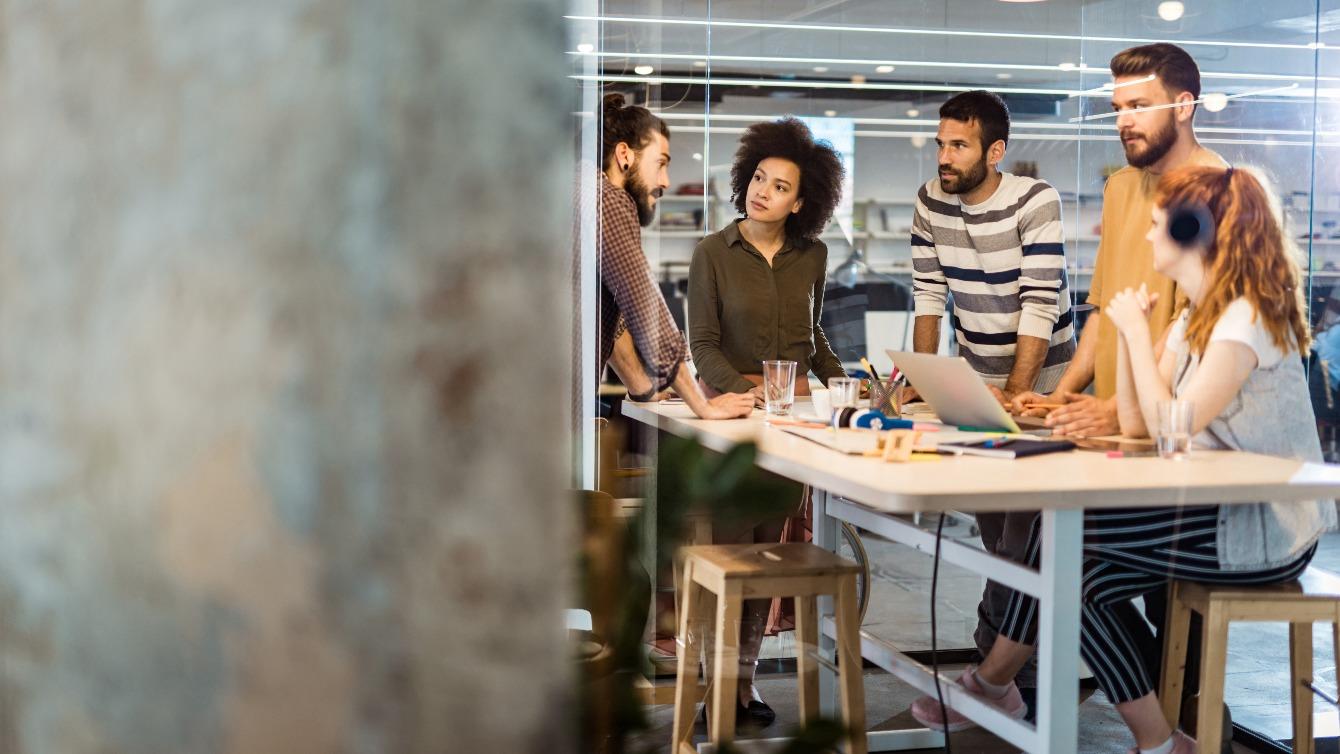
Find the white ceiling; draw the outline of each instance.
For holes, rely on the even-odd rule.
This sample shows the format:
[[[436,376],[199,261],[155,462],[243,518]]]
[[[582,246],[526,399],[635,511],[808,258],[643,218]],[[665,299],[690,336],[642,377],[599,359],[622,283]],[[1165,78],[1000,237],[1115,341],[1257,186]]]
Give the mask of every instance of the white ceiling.
[[[969,85],[989,88],[1076,90],[1097,87],[1108,79],[1104,71],[1061,70],[1061,63],[1105,68],[1111,54],[1146,39],[1183,43],[1202,67],[1206,91],[1244,92],[1290,84],[1289,80],[1262,80],[1249,74],[1294,77],[1310,93],[1314,69],[1338,79],[1321,85],[1340,88],[1340,50],[1237,46],[1225,43],[1302,46],[1314,41],[1319,24],[1315,4],[1308,0],[1184,0],[1185,15],[1172,23],[1158,17],[1158,0],[1047,0],[1030,4],[976,0],[604,0],[599,46],[607,75],[635,77],[634,65],[654,65],[656,76],[704,78],[706,70],[694,67],[694,60],[711,58],[713,82],[722,86],[734,78],[793,76],[799,80],[847,85],[852,75],[865,76],[867,85]],[[842,29],[732,28],[719,25],[621,22],[611,19],[623,16],[677,21],[752,22],[848,27]],[[1322,43],[1340,44],[1340,0],[1321,4]],[[1263,96],[1258,107],[1297,98],[1297,93]],[[574,22],[574,37],[585,38],[595,24]],[[927,31],[933,33],[896,33],[865,31],[853,27]],[[814,97],[844,97],[842,89],[814,91]],[[874,66],[886,60],[897,65],[892,73],[878,73]],[[915,100],[918,95],[893,90],[890,98]],[[949,36],[943,31],[983,33],[979,36]],[[1022,38],[991,36],[1000,33],[1028,35]],[[1244,118],[1252,108],[1234,107]],[[684,59],[657,57],[665,54],[689,56]],[[1007,66],[1041,66],[1039,71]]]

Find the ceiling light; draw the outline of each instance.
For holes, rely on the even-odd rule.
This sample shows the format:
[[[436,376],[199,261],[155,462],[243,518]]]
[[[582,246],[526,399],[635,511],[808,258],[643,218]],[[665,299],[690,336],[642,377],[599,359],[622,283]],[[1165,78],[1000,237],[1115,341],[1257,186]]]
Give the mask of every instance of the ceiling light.
[[[920,110],[913,108],[906,111],[907,116],[911,118],[917,118],[920,114]]]
[[[911,146],[918,149],[922,148],[926,145],[927,141],[926,137],[922,136],[913,136],[910,140]]]
[[[1063,71],[1069,71],[1074,70],[1077,66],[1072,62],[1063,62],[1058,65],[1059,69]]]
[[[837,110],[829,109],[824,111],[824,115],[827,117],[835,117],[837,114]]]
[[[860,74],[853,74],[850,79],[851,83],[857,85],[864,85],[867,80],[865,76]]]
[[[1160,3],[1157,7],[1157,12],[1160,18],[1166,21],[1172,22],[1182,18],[1184,11],[1184,4],[1176,0],[1169,0]]]
[[[636,74],[645,76],[651,74],[654,70],[653,66],[649,65],[638,65],[633,69]]]
[[[590,43],[582,43],[578,44],[576,48],[578,52],[583,53],[589,53],[594,50],[594,46]]]
[[[694,152],[691,158],[697,161],[702,161],[703,157],[702,153]]]
[[[816,73],[825,73],[829,71],[828,67],[824,66],[814,66],[812,70]]]
[[[706,68],[708,64],[706,60],[695,60],[693,66],[700,68]]]
[[[1219,112],[1223,110],[1228,103],[1227,95],[1223,93],[1208,93],[1203,96],[1203,104],[1206,110],[1210,112]]]
[[[996,73],[996,78],[1000,80],[1008,80],[1012,78],[1012,74],[1006,72]]]
[[[892,65],[880,65],[875,68],[875,72],[883,74],[892,73],[896,68]]]

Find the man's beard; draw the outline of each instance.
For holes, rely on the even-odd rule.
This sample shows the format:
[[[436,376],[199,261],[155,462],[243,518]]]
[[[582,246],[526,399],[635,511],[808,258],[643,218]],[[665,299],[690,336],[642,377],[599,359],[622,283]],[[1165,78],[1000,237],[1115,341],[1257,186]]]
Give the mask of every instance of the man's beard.
[[[1133,153],[1132,149],[1137,142],[1122,142],[1126,158],[1130,165],[1137,168],[1145,168],[1158,162],[1166,156],[1176,142],[1177,136],[1173,118],[1169,117],[1164,127],[1144,137],[1145,148],[1137,153]]]
[[[987,176],[987,162],[984,156],[980,161],[969,169],[966,173],[955,170],[948,166],[940,166],[939,170],[950,170],[956,176],[952,179],[940,178],[940,183],[942,190],[949,194],[960,194],[971,192],[983,183]]]
[[[652,190],[642,181],[638,172],[639,163],[635,161],[628,170],[624,185],[625,190],[633,199],[637,208],[640,226],[646,227],[651,224],[655,214],[655,207],[652,201],[652,196],[659,197],[663,191],[659,189]]]

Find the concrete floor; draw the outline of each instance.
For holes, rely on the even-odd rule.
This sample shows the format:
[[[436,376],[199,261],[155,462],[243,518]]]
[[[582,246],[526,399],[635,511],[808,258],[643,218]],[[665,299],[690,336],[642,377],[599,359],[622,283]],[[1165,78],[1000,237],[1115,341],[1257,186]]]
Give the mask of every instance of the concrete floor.
[[[1226,695],[1234,720],[1281,741],[1291,737],[1286,624],[1241,624],[1231,629]],[[903,546],[867,535],[862,538],[872,560],[873,596],[863,627],[907,650],[929,649],[929,589],[932,560]],[[982,582],[979,576],[942,563],[940,573],[937,637],[940,648],[970,648]],[[1104,695],[1099,691],[1083,701],[1080,717],[1080,752],[1124,754],[1133,744],[1128,732]],[[867,714],[873,729],[919,728],[905,711],[917,694],[909,687],[879,670],[866,673]],[[798,722],[794,677],[787,675],[762,677],[760,690],[779,716],[776,722],[757,736],[779,737]],[[1329,625],[1316,626],[1313,657],[1318,687],[1335,693],[1336,673]],[[1013,747],[983,731],[970,731],[952,736],[955,752],[1014,752]],[[1317,738],[1335,737],[1340,731],[1340,720],[1335,709],[1318,698],[1314,713]],[[1313,564],[1340,574],[1340,533],[1325,536]],[[659,706],[652,711],[653,728],[647,741],[669,741],[672,708]],[[766,640],[762,657],[794,657],[793,633],[788,633]],[[975,539],[966,524],[946,525],[944,534],[970,543]],[[701,722],[698,727],[699,740],[706,740]]]

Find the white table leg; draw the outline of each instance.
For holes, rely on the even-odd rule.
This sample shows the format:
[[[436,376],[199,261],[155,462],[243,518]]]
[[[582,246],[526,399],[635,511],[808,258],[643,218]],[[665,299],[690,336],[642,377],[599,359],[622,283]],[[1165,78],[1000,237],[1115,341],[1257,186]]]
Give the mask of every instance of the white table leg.
[[[1042,596],[1039,607],[1039,665],[1037,703],[1037,731],[1043,745],[1042,754],[1073,752],[1077,750],[1079,632],[1083,521],[1083,510],[1045,510],[1042,514],[1041,562]]]
[[[837,699],[838,679],[832,664],[836,654],[836,643],[827,633],[819,631],[818,650],[820,657],[829,661],[819,663],[820,688],[819,695],[821,716],[830,719],[837,719],[839,712]],[[814,544],[835,553],[838,548],[838,522],[827,514],[829,494],[816,488],[812,490],[812,531]],[[834,601],[831,596],[821,596],[817,599],[819,626],[824,625],[826,619],[832,618],[835,612]]]

